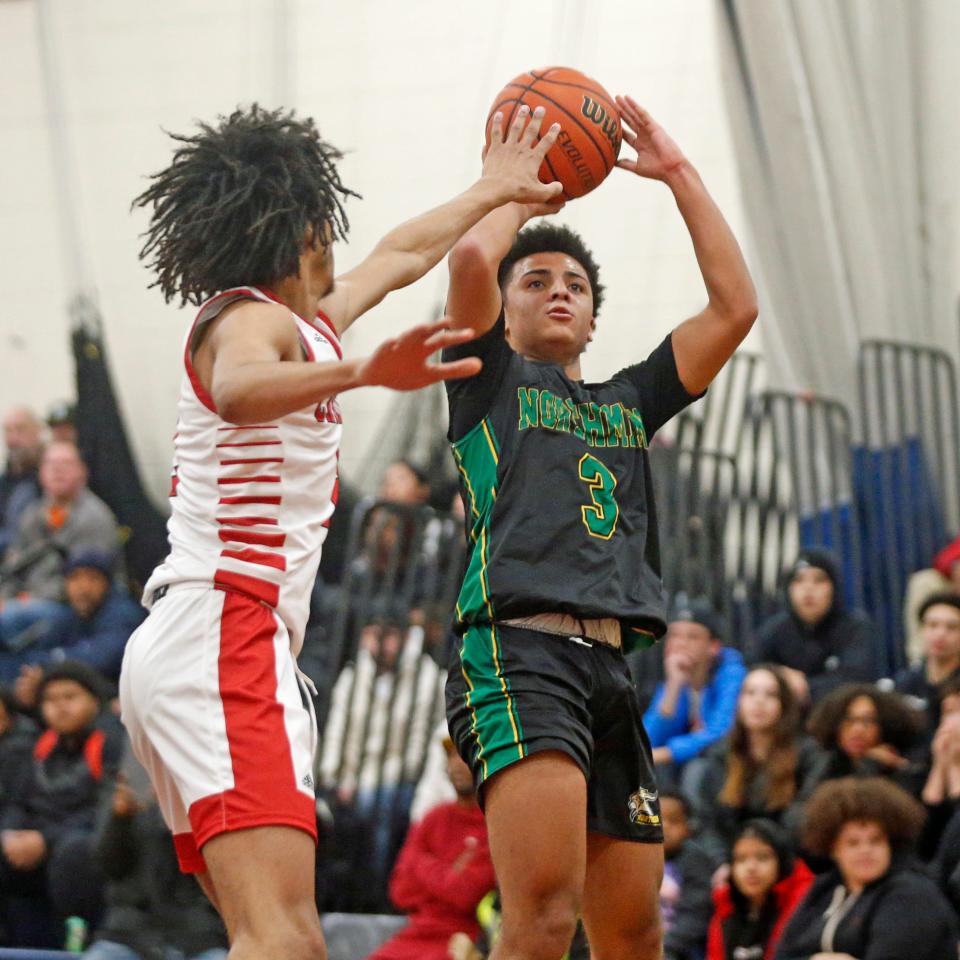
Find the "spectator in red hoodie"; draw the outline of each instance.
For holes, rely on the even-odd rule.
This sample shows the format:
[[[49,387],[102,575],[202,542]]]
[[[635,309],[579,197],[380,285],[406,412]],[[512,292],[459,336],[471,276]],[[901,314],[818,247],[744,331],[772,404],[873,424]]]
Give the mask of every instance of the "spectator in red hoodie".
[[[475,913],[479,902],[495,885],[495,875],[489,851],[486,828],[482,812],[475,798],[471,773],[447,737],[445,744],[448,774],[457,794],[457,800],[435,807],[413,826],[401,851],[391,877],[389,891],[393,903],[410,916],[408,925],[370,956],[367,960],[448,960],[448,943],[455,933],[465,933],[472,941],[480,933]]]
[[[706,960],[772,960],[786,924],[813,882],[813,875],[801,859],[794,859],[786,833],[771,821],[756,819],[747,822],[740,830],[733,847],[730,882],[717,888],[714,893],[715,910],[709,927]]]

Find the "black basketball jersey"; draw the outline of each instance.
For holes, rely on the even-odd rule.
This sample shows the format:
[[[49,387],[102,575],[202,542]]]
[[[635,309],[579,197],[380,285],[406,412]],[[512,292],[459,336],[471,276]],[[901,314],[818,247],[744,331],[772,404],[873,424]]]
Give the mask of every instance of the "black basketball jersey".
[[[469,625],[551,612],[567,613],[582,619],[615,618],[621,621],[625,648],[651,643],[666,630],[657,527],[647,447],[657,429],[694,400],[679,380],[669,335],[644,362],[625,368],[605,383],[588,384],[568,378],[559,364],[526,359],[513,351],[505,341],[503,312],[494,327],[480,338],[444,352],[445,360],[479,355],[485,366],[475,378],[447,382],[451,441],[467,512],[468,564],[457,606],[457,626],[461,632]]]

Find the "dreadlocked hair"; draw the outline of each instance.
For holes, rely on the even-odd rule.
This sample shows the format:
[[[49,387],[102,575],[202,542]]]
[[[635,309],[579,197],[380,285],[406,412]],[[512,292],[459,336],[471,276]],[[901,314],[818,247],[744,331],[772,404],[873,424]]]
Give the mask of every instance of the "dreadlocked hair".
[[[170,135],[180,143],[169,166],[151,177],[151,184],[132,204],[153,209],[141,254],[158,275],[152,286],[159,286],[167,303],[179,295],[181,304],[202,302],[219,291],[242,284],[268,285],[299,273],[299,260],[309,236],[321,241],[328,226],[333,239],[345,239],[350,227],[342,201],[358,194],[342,185],[335,165],[344,154],[321,139],[312,119],[297,119],[292,111],[267,110],[254,103],[248,110],[237,109],[227,117],[219,116],[216,126],[200,122],[196,135]]]

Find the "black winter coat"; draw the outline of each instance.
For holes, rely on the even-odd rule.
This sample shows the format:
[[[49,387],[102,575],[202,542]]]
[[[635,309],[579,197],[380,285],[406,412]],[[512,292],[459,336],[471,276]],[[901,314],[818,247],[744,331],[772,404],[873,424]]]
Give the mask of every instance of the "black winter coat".
[[[122,752],[122,729],[111,723],[102,729],[91,728],[74,735],[62,737],[48,730],[37,740],[33,750],[33,760],[16,796],[8,805],[0,822],[2,829],[37,830],[42,834],[49,850],[53,849],[60,838],[72,830],[93,831],[96,823],[99,798],[104,783],[111,783]]]
[[[714,867],[707,852],[694,840],[688,840],[674,859],[682,880],[682,894],[675,908],[671,924],[664,937],[664,960],[695,960],[703,955],[710,918],[713,910],[711,881]]]
[[[810,549],[800,554],[828,573],[834,584],[834,603],[821,622],[809,627],[792,611],[787,594],[785,611],[774,615],[760,625],[752,646],[751,663],[771,662],[801,671],[808,679],[812,701],[816,703],[825,695],[843,684],[859,682],[871,682],[880,676],[876,628],[865,616],[846,611],[843,606],[840,573],[832,557],[824,552]]]
[[[165,947],[174,947],[187,956],[193,956],[209,949],[229,946],[222,922],[193,877],[180,872],[170,834],[155,804],[129,817],[117,817],[112,810],[112,796],[104,795],[96,839],[96,854],[107,879],[106,895],[107,907],[95,939],[125,944],[146,960],[163,960]]]
[[[842,879],[836,867],[819,877],[790,920],[776,953],[776,960],[805,960],[821,952],[845,953],[860,960],[956,960],[958,939],[957,917],[934,882],[923,874],[905,865],[895,866],[882,877],[865,888],[839,923],[830,944],[822,941],[826,921],[825,914],[842,884]]]

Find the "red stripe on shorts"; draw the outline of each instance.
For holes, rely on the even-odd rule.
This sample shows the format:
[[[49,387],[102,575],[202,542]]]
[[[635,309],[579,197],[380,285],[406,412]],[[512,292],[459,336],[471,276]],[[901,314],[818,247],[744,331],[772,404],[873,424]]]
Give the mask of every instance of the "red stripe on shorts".
[[[219,656],[219,684],[234,781],[234,788],[199,800],[190,805],[189,816],[197,848],[221,833],[258,826],[292,826],[316,837],[315,803],[311,796],[298,789],[282,705],[278,702],[275,639],[277,624],[273,611],[243,595],[224,590]]]

